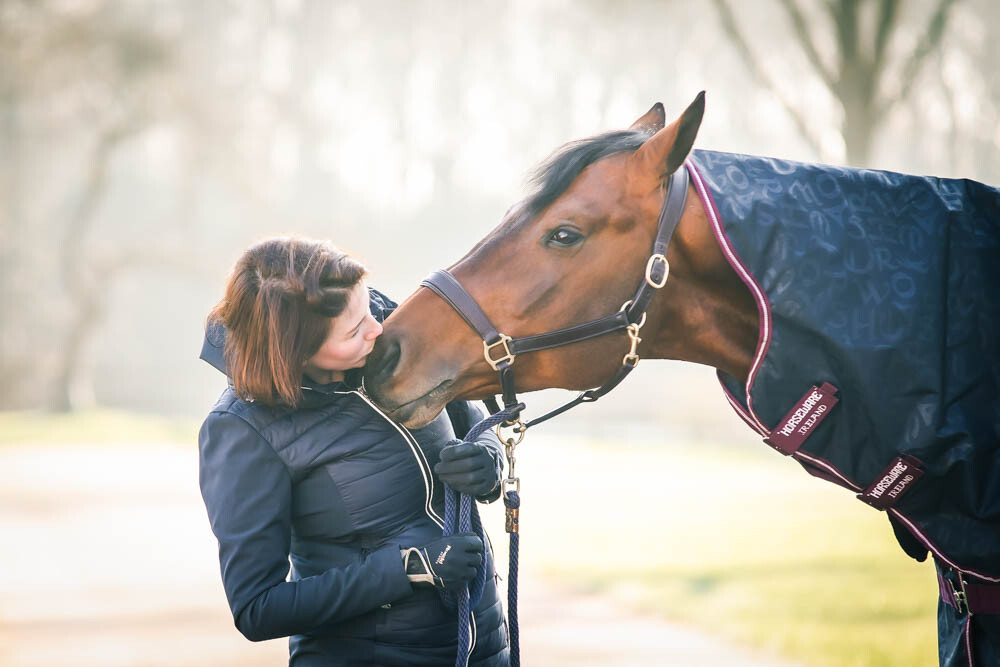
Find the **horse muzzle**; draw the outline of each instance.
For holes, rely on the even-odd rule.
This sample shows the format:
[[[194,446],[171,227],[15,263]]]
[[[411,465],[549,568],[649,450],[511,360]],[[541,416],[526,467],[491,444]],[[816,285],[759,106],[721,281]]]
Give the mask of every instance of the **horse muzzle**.
[[[445,374],[424,372],[406,365],[402,337],[388,330],[378,339],[365,367],[364,378],[364,388],[369,397],[394,420],[409,428],[418,428],[433,420],[451,398],[452,379]]]

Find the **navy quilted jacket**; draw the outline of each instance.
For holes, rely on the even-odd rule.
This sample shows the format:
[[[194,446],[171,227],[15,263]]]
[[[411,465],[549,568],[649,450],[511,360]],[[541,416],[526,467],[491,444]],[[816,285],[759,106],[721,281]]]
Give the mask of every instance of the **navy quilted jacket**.
[[[480,419],[479,411],[469,403],[456,403],[424,429],[409,431],[388,419],[349,381],[320,386],[306,384],[305,399],[299,409],[278,409],[239,399],[229,386],[206,418],[200,433],[200,485],[213,531],[218,539],[223,582],[237,628],[252,641],[290,636],[290,665],[453,665],[457,646],[457,621],[431,587],[413,587],[405,575],[399,549],[424,544],[442,535],[443,485],[431,473],[443,445]],[[474,617],[475,644],[470,664],[485,666],[508,664],[506,627],[493,573],[492,555],[487,544],[488,584]],[[202,357],[224,372],[221,350],[225,331],[219,327],[208,330]],[[371,309],[380,321],[396,305],[372,289]],[[493,437],[487,441],[501,466],[500,443]]]

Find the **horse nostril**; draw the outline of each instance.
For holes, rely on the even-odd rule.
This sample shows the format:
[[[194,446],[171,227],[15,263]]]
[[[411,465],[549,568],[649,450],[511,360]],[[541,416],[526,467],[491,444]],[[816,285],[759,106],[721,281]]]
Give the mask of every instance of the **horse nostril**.
[[[401,351],[398,339],[388,334],[382,334],[376,341],[372,352],[368,360],[368,367],[365,374],[370,381],[372,386],[384,381],[393,374],[400,360]]]

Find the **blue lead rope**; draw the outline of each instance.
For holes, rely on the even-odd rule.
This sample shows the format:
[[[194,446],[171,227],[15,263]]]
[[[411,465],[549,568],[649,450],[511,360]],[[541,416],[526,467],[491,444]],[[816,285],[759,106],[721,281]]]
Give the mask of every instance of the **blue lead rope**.
[[[440,590],[441,598],[448,608],[457,608],[458,620],[458,646],[455,667],[466,667],[471,653],[471,639],[470,624],[471,612],[481,600],[487,577],[485,551],[483,561],[472,584],[456,591]],[[474,499],[469,494],[459,494],[446,484],[445,489],[445,510],[443,536],[449,536],[458,533],[471,532],[479,536],[484,545],[484,551],[488,543]],[[516,600],[518,534],[513,531],[510,535],[510,573],[508,585],[509,626],[511,649],[511,666],[519,666]],[[474,443],[483,432],[510,419],[512,410],[502,410],[474,425],[465,436],[464,442]],[[512,507],[508,502],[520,503],[516,490],[505,493],[504,503],[510,513]],[[463,440],[453,439],[447,445],[461,444]]]
[[[519,667],[519,638],[517,604],[517,588],[519,533],[516,527],[520,498],[517,490],[509,490],[504,495],[504,503],[509,517],[513,511],[515,525],[513,530],[508,527],[509,543],[508,609],[508,619],[510,650],[510,667]]]

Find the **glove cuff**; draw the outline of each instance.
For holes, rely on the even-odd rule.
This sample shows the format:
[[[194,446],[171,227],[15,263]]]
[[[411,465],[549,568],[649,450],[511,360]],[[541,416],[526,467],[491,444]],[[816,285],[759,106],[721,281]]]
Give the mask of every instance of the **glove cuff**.
[[[406,574],[411,583],[427,583],[436,586],[439,580],[435,573],[425,550],[414,547],[400,550]]]

